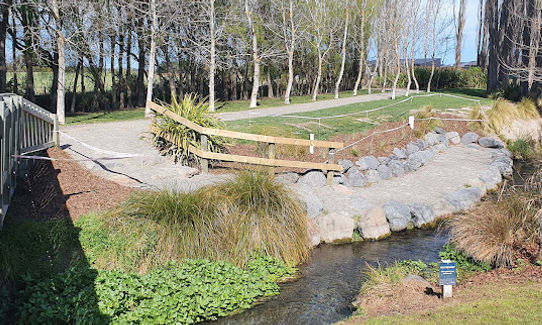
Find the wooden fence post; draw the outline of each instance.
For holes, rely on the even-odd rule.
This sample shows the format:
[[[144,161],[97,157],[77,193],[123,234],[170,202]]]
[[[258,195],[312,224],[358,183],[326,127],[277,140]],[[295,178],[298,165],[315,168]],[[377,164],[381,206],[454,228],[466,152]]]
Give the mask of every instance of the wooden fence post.
[[[58,117],[55,113],[54,117],[53,132],[53,141],[55,146],[59,147],[60,146],[60,142],[59,125]]]
[[[208,152],[208,140],[207,135],[203,134],[201,134],[201,150],[206,152],[207,150]],[[208,167],[209,163],[208,159],[205,158],[201,158],[201,168],[203,173],[208,173]]]
[[[327,183],[328,185],[332,185],[333,183],[334,173],[332,170],[328,170],[327,173]],[[331,149],[329,150],[329,154],[328,163],[330,164],[334,164],[335,158],[335,150]]]
[[[268,146],[268,158],[274,160],[276,155],[276,145],[273,143],[269,143]],[[274,175],[275,172],[275,168],[274,167],[270,167],[269,169],[269,173]]]

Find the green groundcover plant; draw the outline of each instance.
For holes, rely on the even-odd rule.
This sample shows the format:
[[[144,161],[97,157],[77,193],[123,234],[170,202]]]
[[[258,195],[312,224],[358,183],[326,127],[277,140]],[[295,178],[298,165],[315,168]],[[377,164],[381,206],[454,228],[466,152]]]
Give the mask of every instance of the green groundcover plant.
[[[259,256],[252,258],[243,269],[223,261],[213,262],[201,259],[185,260],[181,263],[172,262],[143,274],[110,270],[97,270],[82,266],[75,266],[64,272],[45,280],[26,279],[27,284],[20,313],[20,324],[57,324],[61,323],[92,324],[191,324],[227,315],[236,310],[249,308],[259,298],[278,294],[278,287],[275,280],[294,275],[294,269],[271,257]]]

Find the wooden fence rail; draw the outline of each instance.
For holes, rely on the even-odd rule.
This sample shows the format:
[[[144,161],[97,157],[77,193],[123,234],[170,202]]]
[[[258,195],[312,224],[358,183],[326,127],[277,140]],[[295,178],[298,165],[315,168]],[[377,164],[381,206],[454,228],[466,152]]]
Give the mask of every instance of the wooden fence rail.
[[[38,151],[43,150],[58,144],[59,139],[58,128],[58,121],[56,115],[15,94],[0,94],[0,196],[1,200],[0,211],[0,230],[2,226],[10,201],[15,189],[18,174],[20,166],[20,161],[14,156],[27,154]]]
[[[334,171],[342,171],[343,167],[334,163],[334,150],[343,148],[344,144],[340,142],[322,141],[268,136],[245,133],[218,129],[206,128],[186,119],[163,107],[153,102],[148,102],[147,105],[153,110],[168,117],[190,129],[191,129],[201,134],[201,149],[189,145],[188,150],[193,154],[201,158],[202,162],[202,170],[204,173],[208,172],[208,160],[214,160],[227,161],[251,164],[274,167],[283,167],[313,169],[319,169],[327,172],[327,180],[329,185],[333,182]],[[268,158],[264,158],[244,156],[210,152],[208,148],[208,136],[215,136],[259,142],[268,144]],[[295,161],[275,159],[275,144],[280,144],[323,148],[327,148],[328,163],[319,163],[299,161]],[[164,134],[165,139],[180,146],[173,137]],[[151,132],[156,134],[159,131],[151,127]]]

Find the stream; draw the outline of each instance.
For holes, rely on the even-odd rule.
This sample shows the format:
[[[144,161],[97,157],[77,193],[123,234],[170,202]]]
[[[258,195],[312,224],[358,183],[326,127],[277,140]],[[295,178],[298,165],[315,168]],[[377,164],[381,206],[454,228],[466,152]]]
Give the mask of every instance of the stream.
[[[367,264],[374,265],[392,263],[396,260],[412,259],[416,260],[420,259],[426,262],[435,262],[439,261],[438,253],[446,242],[447,237],[439,231],[431,230],[413,230],[408,232],[395,233],[389,238],[384,240],[371,242],[362,242],[340,245],[323,245],[313,250],[311,258],[308,263],[299,266],[299,278],[294,281],[280,285],[280,295],[268,299],[264,302],[236,315],[220,319],[209,324],[238,324],[242,325],[257,324],[330,324],[350,316],[353,311],[350,306],[358,294],[363,282],[363,271],[367,269]]]

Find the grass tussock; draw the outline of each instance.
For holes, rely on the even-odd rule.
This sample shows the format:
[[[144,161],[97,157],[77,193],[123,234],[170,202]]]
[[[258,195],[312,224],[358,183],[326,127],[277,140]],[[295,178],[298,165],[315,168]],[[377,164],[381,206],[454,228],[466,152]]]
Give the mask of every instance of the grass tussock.
[[[157,264],[174,259],[179,260],[185,258],[204,258],[212,260],[224,260],[243,266],[254,253],[268,255],[282,260],[289,265],[294,265],[307,258],[309,252],[308,229],[308,219],[304,210],[292,194],[281,184],[274,181],[274,176],[264,172],[251,173],[243,172],[230,181],[208,187],[189,193],[182,193],[169,190],[165,191],[137,193],[132,197],[111,216],[107,222],[121,228],[137,219],[156,226],[155,243],[149,251],[143,253],[152,264]],[[145,245],[135,251],[145,251]]]
[[[422,137],[427,133],[442,125],[442,121],[437,119],[431,119],[437,116],[434,109],[431,105],[426,105],[419,110],[414,114],[415,120],[424,120],[416,123],[414,131],[414,135],[418,138]]]
[[[297,160],[303,160],[308,157],[309,153],[309,148],[304,146],[289,145],[281,144],[276,144],[276,156],[278,159]],[[299,135],[296,135],[293,131],[284,129],[278,126],[263,125],[253,128],[252,132],[261,135],[278,137],[295,138],[299,138]],[[267,157],[268,151],[268,147],[266,143],[258,143],[258,153],[262,156]]]
[[[499,200],[488,200],[469,213],[450,219],[451,239],[456,248],[477,260],[499,266],[514,266],[518,260],[526,260],[535,263],[539,255],[540,243],[540,230],[542,199],[540,195],[542,188],[542,173],[539,172],[528,181],[526,185],[519,187],[512,187],[505,190]]]
[[[498,133],[504,127],[509,125],[513,120],[530,120],[540,118],[537,108],[536,103],[529,99],[525,98],[517,105],[511,102],[501,98],[499,98],[492,107],[492,109],[487,112],[488,124],[491,129]]]

